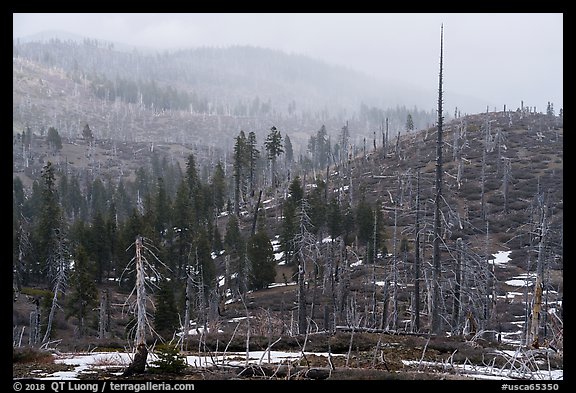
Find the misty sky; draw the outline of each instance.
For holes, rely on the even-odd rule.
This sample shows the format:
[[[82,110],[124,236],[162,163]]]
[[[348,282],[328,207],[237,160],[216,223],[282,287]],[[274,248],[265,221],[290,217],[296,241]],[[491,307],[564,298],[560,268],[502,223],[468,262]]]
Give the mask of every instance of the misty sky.
[[[273,13],[245,14],[229,13],[169,14],[46,14],[13,14],[13,38],[24,37],[45,31],[63,31],[84,36],[150,48],[171,49],[209,46],[250,45],[283,50],[288,53],[305,54],[329,63],[343,65],[383,79],[389,79],[432,90],[437,89],[440,39],[440,26],[444,23],[444,88],[447,101],[451,92],[481,99],[485,104],[476,111],[484,111],[487,105],[501,109],[505,103],[510,110],[519,107],[522,99],[527,106],[536,106],[538,111],[545,111],[547,102],[551,100],[557,112],[563,105],[563,13],[463,13],[432,14],[335,13]]]

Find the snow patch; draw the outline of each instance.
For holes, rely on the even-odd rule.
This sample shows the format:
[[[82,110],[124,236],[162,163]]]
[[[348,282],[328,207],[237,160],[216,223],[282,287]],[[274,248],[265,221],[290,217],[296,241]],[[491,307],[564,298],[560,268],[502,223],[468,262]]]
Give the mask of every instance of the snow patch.
[[[286,283],[273,283],[268,285],[268,289],[278,287],[286,286],[297,285],[297,282],[290,282]]]
[[[494,258],[493,263],[497,266],[501,267],[505,267],[510,260],[509,254],[510,256],[511,251],[500,251],[495,254],[494,253]]]
[[[514,279],[506,281],[505,282],[507,285],[520,287],[527,286],[531,286],[534,284],[531,282],[526,282],[525,280],[519,279]]]

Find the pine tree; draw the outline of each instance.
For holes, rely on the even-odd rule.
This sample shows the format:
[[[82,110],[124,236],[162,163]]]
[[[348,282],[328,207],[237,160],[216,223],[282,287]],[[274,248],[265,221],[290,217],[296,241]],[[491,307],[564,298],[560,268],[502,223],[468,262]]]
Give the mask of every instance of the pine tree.
[[[80,219],[84,220],[87,219],[87,211],[88,211],[86,198],[82,193],[79,183],[78,176],[72,176],[70,183],[68,195],[69,202],[71,206],[72,216],[76,219]]]
[[[280,236],[281,249],[284,253],[284,259],[287,265],[292,265],[295,260],[295,248],[294,239],[297,233],[297,227],[296,204],[294,200],[288,200],[284,202],[283,209],[283,213],[284,219],[282,220],[282,224]]]
[[[78,334],[81,338],[85,332],[86,320],[92,313],[93,308],[96,306],[97,292],[96,286],[93,279],[93,275],[87,253],[83,247],[79,246],[76,251],[74,261],[74,267],[69,282],[70,293],[67,297],[66,318],[74,317],[77,321]]]
[[[356,209],[356,213],[357,235],[359,244],[368,244],[372,240],[373,226],[373,216],[374,216],[372,208],[365,199],[366,198],[362,197]]]
[[[258,232],[248,241],[247,248],[247,256],[251,263],[251,268],[249,276],[250,289],[255,290],[266,288],[268,284],[273,283],[276,275],[274,255],[273,252],[273,248],[267,235],[263,232]]]
[[[242,289],[245,282],[244,278],[246,258],[246,246],[245,241],[240,231],[238,220],[235,215],[231,215],[229,218],[226,229],[226,233],[224,239],[224,245],[228,258],[229,256],[228,268],[228,272],[230,275],[237,274],[237,289],[243,290]],[[232,293],[238,293],[234,289]]]
[[[186,181],[182,180],[177,190],[173,206],[172,214],[172,218],[174,234],[174,240],[172,245],[174,249],[175,261],[171,262],[167,261],[174,270],[175,277],[182,278],[186,276],[186,268],[189,264],[193,234],[192,219],[194,213],[191,207],[191,202],[189,198],[189,189]]]
[[[196,237],[194,246],[195,262],[197,270],[197,273],[201,274],[205,289],[206,296],[208,293],[208,289],[214,286],[215,270],[214,262],[211,256],[211,246],[206,233],[204,229],[201,229]]]
[[[220,160],[216,165],[212,178],[211,186],[212,188],[213,202],[213,206],[216,213],[222,211],[226,197],[226,180],[223,165]]]
[[[92,183],[88,191],[88,197],[90,200],[90,213],[91,217],[95,217],[98,213],[102,215],[105,213],[108,201],[111,199],[105,187],[100,178],[96,178]]]
[[[52,263],[57,252],[58,246],[57,233],[61,228],[63,224],[61,218],[61,211],[55,186],[55,173],[50,161],[43,167],[42,176],[43,181],[41,191],[41,199],[39,209],[35,216],[38,217],[38,222],[34,229],[33,238],[33,247],[35,251],[37,263],[33,266],[33,272],[37,275],[45,280],[45,283],[50,283],[55,277],[56,267]]]
[[[340,153],[340,161],[341,165],[343,165],[347,162],[348,156],[349,144],[350,138],[348,126],[348,122],[346,122],[346,124],[342,127],[341,132],[339,137]]]
[[[271,183],[274,187],[277,183],[276,162],[277,157],[284,152],[283,145],[282,137],[280,131],[273,126],[270,131],[265,142],[265,147],[267,151],[268,155],[267,156],[271,163]]]
[[[236,142],[234,146],[234,154],[233,163],[235,187],[234,200],[235,201],[234,210],[236,216],[239,216],[240,212],[240,206],[242,186],[244,177],[244,173],[246,162],[246,158],[247,144],[246,137],[242,129],[239,134],[236,138]]]
[[[310,217],[312,228],[312,232],[317,235],[326,222],[326,202],[324,199],[324,192],[326,187],[326,183],[322,180],[318,179],[316,183],[316,187],[310,191],[307,199],[310,206]]]
[[[286,164],[289,168],[290,167],[294,160],[293,146],[291,142],[291,140],[287,134],[286,134],[284,138],[285,158]]]
[[[212,251],[216,253],[219,253],[223,248],[222,238],[219,229],[217,225],[214,225],[214,227],[212,239]]]
[[[406,131],[411,132],[409,131],[414,131],[414,124],[412,116],[409,112],[407,116],[406,127]]]
[[[260,156],[260,151],[256,148],[257,144],[255,132],[251,131],[248,135],[246,143],[246,156],[249,172],[249,187],[250,195],[253,195],[255,187],[255,181],[256,165]]]
[[[88,124],[85,124],[85,125],[82,131],[82,136],[87,142],[92,143],[94,139],[94,137],[93,133]]]
[[[167,195],[166,190],[164,186],[164,180],[160,176],[157,180],[157,191],[155,201],[154,216],[154,228],[157,239],[162,239],[165,237],[165,233],[170,223],[170,207],[171,203]]]
[[[159,286],[159,289],[155,296],[154,328],[157,333],[166,340],[172,338],[174,333],[179,326],[179,319],[174,297],[174,284],[167,280],[162,280]]]
[[[325,168],[329,162],[330,150],[330,142],[327,133],[325,125],[322,125],[320,129],[317,132],[315,136],[311,136],[308,145],[308,149],[312,154],[313,160],[313,164],[315,168]],[[347,126],[346,131],[347,133]]]
[[[337,238],[342,232],[342,224],[343,219],[342,214],[340,207],[336,198],[332,198],[329,203],[327,209],[326,218],[328,230],[328,233],[333,240]]]
[[[50,127],[48,130],[46,141],[50,147],[50,148],[54,154],[55,153],[61,150],[63,146],[62,145],[62,141],[60,136],[58,132],[54,127]]]
[[[289,187],[289,200],[293,201],[296,205],[299,205],[304,197],[304,191],[299,177],[296,177],[291,183]]]
[[[189,192],[190,204],[193,210],[194,214],[192,218],[195,225],[199,225],[202,216],[206,216],[206,212],[202,210],[203,206],[203,202],[202,187],[198,174],[195,161],[195,158],[193,154],[189,154],[186,164],[186,179]]]
[[[233,257],[237,257],[241,253],[243,241],[236,216],[231,216],[228,221],[224,241],[224,245],[228,254],[229,254]]]
[[[89,254],[95,263],[96,269],[94,273],[98,283],[101,283],[104,276],[104,272],[111,270],[109,265],[111,257],[111,254],[108,241],[109,241],[109,237],[107,233],[106,224],[103,215],[98,212],[93,221],[90,231],[89,240],[86,250]]]

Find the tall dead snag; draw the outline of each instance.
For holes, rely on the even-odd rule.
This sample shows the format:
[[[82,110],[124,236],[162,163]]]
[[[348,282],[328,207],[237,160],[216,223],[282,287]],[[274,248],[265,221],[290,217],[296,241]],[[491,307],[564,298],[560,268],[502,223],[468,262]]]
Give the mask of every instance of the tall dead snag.
[[[433,292],[431,309],[432,313],[431,324],[431,329],[432,333],[439,334],[441,330],[440,300],[441,284],[441,268],[440,253],[441,231],[441,212],[440,208],[442,199],[442,179],[443,169],[442,152],[443,144],[442,140],[443,114],[442,82],[443,78],[443,24],[441,30],[440,63],[438,98],[438,119],[436,169],[436,173],[435,184],[436,188],[435,201],[434,226],[433,259],[433,279],[432,288]]]
[[[418,332],[420,328],[420,215],[419,217],[420,202],[419,198],[420,192],[420,168],[418,168],[417,173],[416,209],[415,238],[415,246],[414,281],[414,316],[412,325],[413,327],[413,331]]]
[[[169,270],[144,243],[144,238],[138,235],[133,244],[135,247],[135,255],[125,269],[134,269],[136,273],[136,281],[135,286],[128,297],[127,303],[136,291],[136,301],[134,307],[134,311],[136,315],[135,338],[135,354],[132,362],[124,372],[122,376],[129,376],[135,373],[143,373],[145,369],[148,352],[146,345],[146,334],[147,330],[154,332],[148,319],[146,308],[148,297],[146,289],[146,279],[149,278],[148,282],[158,282],[161,277],[159,273],[143,254],[144,249],[150,254],[163,266]],[[146,270],[150,271],[150,277],[148,277]]]
[[[392,271],[393,279],[393,299],[392,306],[393,304],[392,323],[392,329],[397,331],[398,327],[398,269],[397,254],[398,250],[397,245],[397,232],[398,224],[397,226],[398,210],[398,202],[400,198],[400,177],[398,173],[397,180],[397,193],[396,197],[394,201],[394,220],[393,243],[393,273]]]
[[[181,344],[181,350],[187,349],[188,342],[188,338],[190,326],[190,311],[193,295],[193,283],[192,274],[187,267],[186,277],[185,298],[184,323],[183,321],[183,338]],[[226,277],[226,284],[228,281],[228,274]],[[229,259],[227,255],[227,268]]]
[[[484,144],[482,148],[482,155],[481,178],[481,197],[480,195],[481,203],[481,215],[483,220],[487,220],[487,216],[485,199],[485,193],[486,171],[486,155],[488,150],[489,136],[490,133],[489,128],[490,125],[488,115],[488,109],[486,115],[486,122],[485,129]]]
[[[458,137],[454,137],[454,158],[457,163],[457,184],[459,190],[461,187],[462,181],[464,174],[464,160],[462,154],[464,148],[466,144],[466,128],[467,126],[465,121],[462,119],[460,124],[457,128],[457,133],[455,130],[454,135]]]
[[[540,232],[538,248],[537,270],[536,281],[534,288],[532,307],[531,330],[530,329],[532,347],[537,348],[540,346],[539,339],[540,317],[542,303],[543,282],[544,272],[544,255],[545,239],[547,234],[546,209],[546,204],[541,208],[542,216],[540,224]]]
[[[306,304],[305,271],[306,262],[311,252],[311,248],[316,246],[316,240],[314,234],[310,232],[311,220],[308,214],[310,207],[306,198],[302,198],[299,214],[299,231],[296,236],[295,243],[297,245],[298,265],[298,330],[299,334],[304,334],[307,329]]]

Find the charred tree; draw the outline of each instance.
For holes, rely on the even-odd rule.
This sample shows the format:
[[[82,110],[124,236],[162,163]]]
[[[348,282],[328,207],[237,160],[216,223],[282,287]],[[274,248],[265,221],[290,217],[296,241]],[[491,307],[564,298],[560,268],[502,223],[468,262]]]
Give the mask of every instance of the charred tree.
[[[441,231],[441,212],[442,190],[442,182],[443,166],[442,153],[443,143],[442,139],[443,131],[443,108],[442,88],[443,72],[442,68],[443,64],[443,24],[441,30],[440,61],[439,83],[438,96],[438,115],[436,157],[436,171],[435,184],[436,188],[435,201],[434,224],[433,259],[432,305],[431,306],[432,315],[431,322],[431,329],[432,333],[439,334],[442,328],[441,324],[440,305],[441,279],[441,266],[440,253]]]

